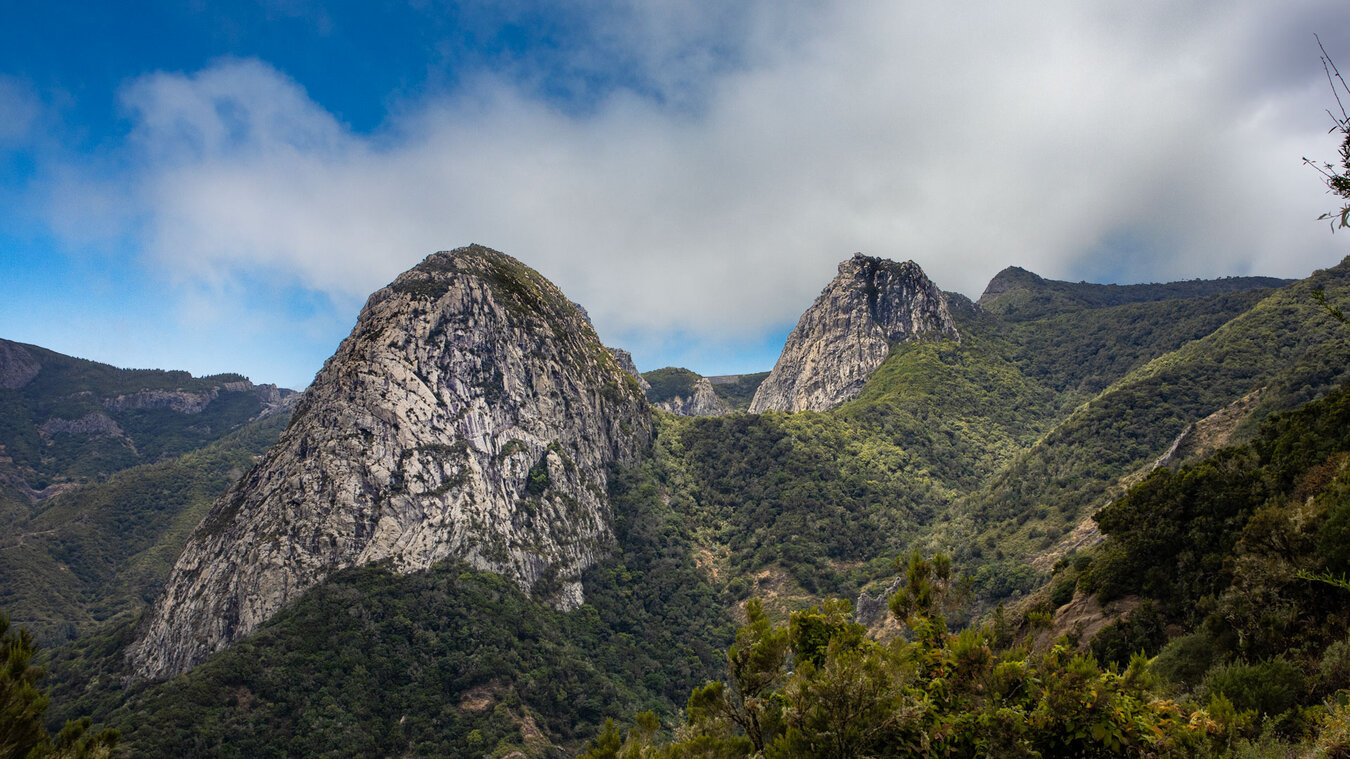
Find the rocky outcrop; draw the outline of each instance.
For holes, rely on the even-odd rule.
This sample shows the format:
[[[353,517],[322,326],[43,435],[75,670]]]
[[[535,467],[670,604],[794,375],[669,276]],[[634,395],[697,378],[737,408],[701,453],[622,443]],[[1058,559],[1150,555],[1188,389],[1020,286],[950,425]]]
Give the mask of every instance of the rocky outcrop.
[[[824,410],[856,397],[874,370],[882,364],[894,343],[922,339],[960,339],[944,293],[936,287],[913,261],[899,263],[858,254],[840,264],[838,274],[804,314],[790,335],[774,369],[759,387],[750,406],[750,412]]]
[[[122,437],[124,433],[117,423],[105,414],[99,413],[91,413],[73,420],[54,418],[48,420],[39,427],[40,432],[48,436],[60,433],[85,436],[102,435]]]
[[[679,395],[664,401],[653,403],[656,407],[678,415],[687,416],[714,416],[730,414],[733,410],[713,389],[710,379],[706,377],[700,377],[693,384],[692,392],[686,397]]]
[[[626,350],[612,347],[608,348],[619,366],[636,380],[644,393],[651,387],[647,380],[643,378],[637,368],[630,352]]]
[[[41,370],[41,366],[31,353],[20,344],[11,341],[0,339],[0,389],[20,389],[33,379]]]
[[[103,400],[104,407],[111,411],[120,412],[136,409],[155,409],[168,410],[185,414],[199,414],[220,394],[217,387],[206,391],[195,393],[184,391],[170,391],[155,389],[148,389]]]
[[[584,317],[552,284],[514,259],[478,245],[433,255],[369,299],[353,331],[316,377],[276,446],[213,507],[190,540],[128,654],[136,676],[154,678],[180,673],[250,631],[317,582],[345,567],[382,561],[398,572],[411,572],[451,558],[503,575],[562,609],[581,604],[580,573],[613,545],[612,519],[605,496],[609,463],[633,460],[650,443],[651,421],[641,390],[600,343]]]
[[[136,409],[162,409],[190,415],[201,413],[224,392],[250,393],[256,396],[263,405],[262,416],[290,407],[296,401],[288,400],[295,392],[279,388],[274,384],[257,385],[246,380],[225,382],[218,386],[197,392],[177,390],[148,389],[105,399],[102,406],[115,413]]]

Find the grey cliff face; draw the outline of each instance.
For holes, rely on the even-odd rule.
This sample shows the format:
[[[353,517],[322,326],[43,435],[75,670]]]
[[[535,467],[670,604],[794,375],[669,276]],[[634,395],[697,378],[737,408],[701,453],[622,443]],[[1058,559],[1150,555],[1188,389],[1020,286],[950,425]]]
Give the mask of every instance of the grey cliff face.
[[[256,385],[248,380],[222,383],[224,384],[196,393],[179,390],[172,391],[149,389],[105,399],[102,405],[110,411],[119,412],[135,409],[162,409],[190,415],[201,413],[224,391],[253,393],[264,406],[263,416],[288,407],[287,401],[293,393],[287,390],[285,396],[275,384]]]
[[[683,397],[678,395],[669,400],[652,404],[657,407],[678,415],[687,416],[718,416],[732,413],[731,407],[720,397],[714,392],[710,378],[702,377],[695,382],[693,391],[688,398]]]
[[[620,367],[637,381],[644,393],[650,388],[650,384],[644,379],[637,368],[630,352],[626,350],[618,348],[610,347],[609,350]]]
[[[758,388],[749,412],[825,410],[858,396],[872,372],[884,362],[893,343],[922,339],[960,339],[945,296],[912,261],[899,263],[858,254],[840,264],[838,274],[804,314],[789,337],[774,369]]]
[[[287,603],[340,568],[382,561],[398,572],[412,572],[452,557],[505,576],[562,608],[574,608],[583,598],[578,575],[606,552],[614,540],[606,489],[609,462],[633,460],[650,443],[651,419],[642,392],[599,342],[586,319],[553,285],[515,259],[479,246],[434,254],[370,298],[355,327],[306,392],[279,443],[216,504],[194,533],[128,655],[137,676],[155,678],[176,675],[253,630]]]

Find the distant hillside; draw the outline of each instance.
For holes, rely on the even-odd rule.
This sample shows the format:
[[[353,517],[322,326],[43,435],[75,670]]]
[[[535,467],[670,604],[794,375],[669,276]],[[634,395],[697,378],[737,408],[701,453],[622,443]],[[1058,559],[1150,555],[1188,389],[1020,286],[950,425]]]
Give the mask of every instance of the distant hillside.
[[[25,625],[45,643],[59,642],[88,632],[99,623],[121,615],[138,613],[157,593],[191,532],[214,501],[276,441],[290,418],[287,411],[248,424],[203,448],[163,461],[131,467],[108,476],[106,480],[68,489],[46,500],[27,518],[12,521],[0,542],[0,606],[16,623]]]
[[[693,394],[695,385],[702,376],[690,370],[677,367],[668,367],[643,373],[641,377],[648,382],[650,387],[646,392],[647,399],[653,403],[660,403],[670,401],[677,397],[688,397]]]
[[[717,415],[732,412],[746,412],[757,389],[770,373],[766,371],[752,374],[703,377],[690,370],[676,367],[668,367],[644,373],[642,377],[649,385],[646,394],[650,403],[682,415]],[[721,403],[688,404],[684,403],[676,404],[677,399],[686,402],[710,391]],[[706,380],[706,388],[699,387]]]
[[[25,505],[42,499],[73,485],[96,481],[125,468],[177,456],[212,442],[259,416],[288,408],[295,393],[272,385],[255,385],[242,375],[226,374],[197,378],[184,371],[118,369],[108,365],[67,356],[36,346],[0,340],[0,508],[0,513],[23,514]]]
[[[1350,260],[1273,293],[1248,310],[1214,330],[1136,368],[1078,408],[968,500],[971,513],[984,525],[983,550],[1048,547],[1081,516],[1093,512],[1119,493],[1114,486],[1122,478],[1162,455],[1189,423],[1196,422],[1259,389],[1261,401],[1242,425],[1248,436],[1257,423],[1272,412],[1289,409],[1322,396],[1350,378],[1350,344],[1342,326],[1332,320],[1312,298],[1313,289],[1323,289],[1332,303],[1350,303],[1350,264]]]
[[[769,374],[768,371],[747,374],[714,376],[708,377],[715,393],[725,401],[734,411],[743,412],[747,411],[755,393],[759,386]]]
[[[984,309],[1010,321],[1036,319],[1072,311],[1162,300],[1199,297],[1252,289],[1281,287],[1294,281],[1267,277],[1229,277],[1211,280],[1196,280],[1167,283],[1122,285],[1066,282],[1046,279],[1018,267],[1007,267],[993,278],[977,302]]]

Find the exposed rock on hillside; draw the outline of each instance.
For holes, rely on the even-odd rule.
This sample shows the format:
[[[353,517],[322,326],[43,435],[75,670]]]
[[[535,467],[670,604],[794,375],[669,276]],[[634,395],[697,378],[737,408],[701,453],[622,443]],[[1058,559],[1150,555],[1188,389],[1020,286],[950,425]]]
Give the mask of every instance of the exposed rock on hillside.
[[[40,364],[22,345],[6,340],[0,339],[0,388],[7,389],[17,389],[22,387],[34,378],[41,370]]]
[[[77,419],[71,420],[55,418],[50,419],[39,428],[42,433],[49,435],[60,433],[76,435],[107,435],[117,437],[123,437],[123,432],[116,422],[105,414],[91,413]]]
[[[263,405],[264,413],[288,406],[287,400],[294,392],[280,389],[274,384],[255,385],[249,380],[233,381],[195,393],[182,390],[169,390],[149,389],[105,399],[102,404],[110,411],[125,411],[135,409],[163,409],[185,414],[200,414],[223,392],[246,392],[254,394]]]
[[[687,416],[715,416],[733,413],[731,407],[715,393],[709,378],[700,376],[693,384],[692,392],[687,396],[677,395],[668,400],[654,403],[654,406],[678,415]]]
[[[622,369],[637,380],[644,393],[650,388],[650,385],[638,370],[630,352],[622,349],[610,347],[609,349],[616,361]]]
[[[159,678],[182,672],[257,627],[289,601],[340,568],[383,561],[396,571],[411,572],[452,557],[503,575],[564,609],[581,604],[580,572],[599,558],[614,541],[606,493],[608,464],[634,459],[650,441],[651,421],[640,389],[599,342],[585,317],[552,284],[514,259],[478,245],[435,254],[370,297],[353,331],[316,377],[277,445],[212,508],[189,542],[129,653],[136,675]]]
[[[775,368],[758,388],[749,412],[824,410],[856,397],[871,374],[886,358],[893,343],[919,339],[960,339],[945,296],[913,261],[899,263],[858,254],[840,264],[837,276],[803,315],[788,339]]]

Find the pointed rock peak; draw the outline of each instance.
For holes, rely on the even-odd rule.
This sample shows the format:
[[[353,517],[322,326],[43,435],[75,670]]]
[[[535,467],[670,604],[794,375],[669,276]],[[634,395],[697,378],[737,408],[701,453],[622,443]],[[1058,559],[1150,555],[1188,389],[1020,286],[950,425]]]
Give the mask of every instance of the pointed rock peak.
[[[857,254],[840,264],[839,273],[804,314],[790,336],[775,368],[758,388],[750,412],[824,410],[856,397],[873,371],[884,361],[894,343],[923,339],[960,339],[946,296],[913,261],[898,262]]]
[[[128,653],[135,675],[154,678],[178,674],[248,633],[333,571],[381,561],[397,572],[412,572],[452,558],[504,576],[562,609],[582,603],[579,576],[615,542],[606,491],[609,465],[634,460],[650,441],[651,415],[640,388],[599,341],[583,314],[552,283],[510,256],[477,245],[432,255],[370,298],[353,331],[314,379],[277,445],[214,506],[193,534]]]

